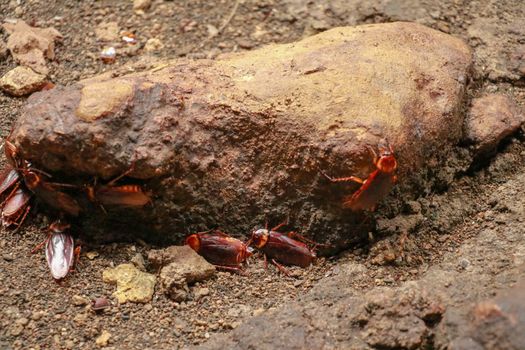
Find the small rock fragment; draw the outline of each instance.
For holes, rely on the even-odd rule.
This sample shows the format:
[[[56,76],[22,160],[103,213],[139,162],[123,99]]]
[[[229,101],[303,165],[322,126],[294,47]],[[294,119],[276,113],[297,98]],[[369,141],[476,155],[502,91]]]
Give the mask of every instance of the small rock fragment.
[[[90,260],[92,260],[99,256],[99,253],[95,251],[90,251],[86,253],[86,257]]]
[[[5,261],[10,262],[14,260],[14,256],[13,258],[12,254],[6,254],[8,253],[4,254],[3,253],[2,257]]]
[[[114,268],[110,268],[103,271],[103,280],[104,282],[117,285],[117,291],[113,293],[120,304],[128,302],[146,303],[151,301],[154,291],[156,280],[154,275],[140,271],[133,264],[121,264]]]
[[[95,33],[98,40],[105,42],[111,42],[118,41],[119,39],[119,27],[117,22],[101,22],[95,29]]]
[[[213,25],[209,24],[207,24],[206,27],[207,27],[208,35],[211,39],[219,34],[219,32],[218,28]]]
[[[79,295],[75,295],[72,297],[72,301],[73,305],[77,306],[81,306],[88,305],[90,301],[86,298]]]
[[[173,300],[177,302],[185,301],[188,297],[189,289],[185,279],[179,272],[174,263],[163,267],[161,271],[159,276],[162,289],[166,295],[167,295]]]
[[[42,89],[46,84],[45,76],[34,72],[31,68],[19,66],[8,72],[0,79],[0,89],[14,96],[23,96]]]
[[[85,313],[79,313],[74,316],[73,320],[75,323],[76,324],[80,326],[86,324],[88,317],[89,316]]]
[[[111,337],[111,333],[110,333],[104,329],[101,334],[96,340],[96,345],[100,347],[104,347],[108,345],[110,337]]]
[[[184,245],[185,246],[171,246],[162,250],[151,250],[148,254],[148,260],[158,267],[158,266],[173,265],[171,268],[175,274],[183,276],[187,283],[191,284],[200,281],[210,278],[215,272],[215,267],[198,254],[188,246]]]
[[[148,254],[148,260],[156,267],[162,267],[159,278],[163,290],[172,300],[180,302],[187,299],[189,292],[188,284],[190,284],[207,279],[215,273],[215,267],[209,263],[188,246],[173,246],[160,250],[151,250]]]
[[[135,12],[144,11],[148,10],[150,8],[152,1],[150,0],[134,0],[133,3],[133,9]]]
[[[141,271],[146,271],[145,265],[145,261],[141,253],[136,253],[131,260],[131,264],[132,263]]]
[[[24,21],[19,20],[15,23],[5,23],[2,27],[10,34],[7,45],[16,62],[22,65],[27,66],[39,73],[44,74],[48,74],[48,69],[46,65],[45,59],[54,59],[54,53],[55,41],[62,39],[62,35],[54,28],[38,28],[27,25]]]
[[[204,297],[205,296],[209,295],[210,291],[209,288],[195,288],[194,291],[193,290],[195,300],[198,300]]]
[[[483,155],[489,153],[495,149],[501,140],[518,130],[525,121],[525,114],[521,112],[514,102],[508,96],[501,94],[491,94],[474,99],[472,103],[472,107],[466,121],[466,138],[473,143],[476,155]]]
[[[8,50],[6,45],[4,41],[2,40],[0,40],[0,59],[5,59],[3,58],[7,57]]]
[[[151,38],[146,41],[145,48],[144,48],[146,52],[157,52],[163,49],[164,48],[164,44],[159,39],[155,38]]]
[[[31,313],[31,318],[33,321],[37,321],[41,319],[45,314],[45,312],[43,311],[35,311]]]

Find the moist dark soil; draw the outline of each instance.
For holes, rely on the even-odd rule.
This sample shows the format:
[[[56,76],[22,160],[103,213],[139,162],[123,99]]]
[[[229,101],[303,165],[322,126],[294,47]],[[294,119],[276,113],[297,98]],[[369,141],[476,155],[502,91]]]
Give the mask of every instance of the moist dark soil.
[[[213,341],[214,334],[229,332],[243,323],[248,317],[281,307],[304,294],[323,279],[348,262],[363,264],[366,268],[360,277],[352,281],[351,287],[364,292],[376,286],[390,286],[413,280],[441,261],[444,255],[457,251],[465,241],[477,235],[482,228],[505,225],[505,206],[512,201],[512,192],[497,190],[525,170],[525,140],[519,132],[500,146],[497,154],[470,167],[450,167],[452,181],[406,205],[405,213],[385,220],[379,207],[377,230],[370,232],[368,241],[336,256],[320,259],[309,269],[291,268],[291,277],[282,276],[272,265],[265,269],[262,256],[255,255],[247,268],[247,276],[220,272],[212,279],[191,287],[196,294],[207,294],[197,300],[176,303],[157,291],[151,303],[117,305],[115,299],[111,308],[99,314],[93,312],[79,300],[100,297],[110,298],[115,287],[102,283],[102,270],[129,261],[138,253],[144,255],[153,247],[142,241],[99,245],[95,242],[84,242],[80,263],[75,272],[59,283],[54,282],[48,271],[42,251],[32,254],[32,249],[45,239],[49,219],[35,207],[22,228],[15,232],[3,229],[0,238],[0,349],[96,348],[95,340],[105,331],[111,334],[107,349],[171,349]],[[154,1],[145,14],[134,14],[132,1],[0,1],[0,16],[2,20],[19,18],[37,27],[55,27],[65,37],[55,50],[56,59],[49,63],[51,80],[57,84],[68,84],[111,70],[119,74],[147,69],[154,61],[177,57],[213,58],[221,53],[254,49],[266,44],[290,42],[336,26],[404,20],[416,21],[464,39],[473,47],[476,61],[470,96],[475,97],[487,92],[500,92],[511,96],[522,108],[525,104],[524,78],[516,74],[516,54],[523,45],[520,22],[525,11],[519,1],[423,1],[401,1],[386,6],[380,1],[332,1],[325,4],[303,0],[285,0],[235,1]],[[118,21],[121,30],[134,31],[139,41],[137,49],[120,51],[114,64],[104,64],[98,57],[103,45],[96,40],[95,29],[100,22]],[[0,93],[1,137],[6,137],[25,100]],[[148,38],[158,38],[165,46],[154,54],[147,54],[143,47]],[[9,55],[0,65],[1,75],[17,65]],[[211,38],[210,33],[223,26],[222,32]],[[397,229],[392,229],[392,220],[397,220]],[[515,196],[522,195],[522,189],[516,189]],[[7,33],[0,33],[0,38],[7,39]]]

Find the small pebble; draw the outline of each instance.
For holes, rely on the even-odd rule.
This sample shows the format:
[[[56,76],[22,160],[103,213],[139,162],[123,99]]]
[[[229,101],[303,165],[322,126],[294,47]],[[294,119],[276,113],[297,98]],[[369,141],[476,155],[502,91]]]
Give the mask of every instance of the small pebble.
[[[10,254],[3,254],[2,257],[5,261],[10,262],[14,260],[14,257]]]
[[[99,253],[95,251],[90,251],[85,254],[88,259],[91,260],[92,260],[99,256]]]
[[[72,297],[72,301],[73,305],[78,306],[82,306],[87,305],[90,303],[89,299],[86,298],[79,295],[75,295]]]
[[[96,340],[96,345],[100,347],[104,347],[108,345],[110,337],[111,337],[111,333],[110,333],[104,329],[101,334]]]

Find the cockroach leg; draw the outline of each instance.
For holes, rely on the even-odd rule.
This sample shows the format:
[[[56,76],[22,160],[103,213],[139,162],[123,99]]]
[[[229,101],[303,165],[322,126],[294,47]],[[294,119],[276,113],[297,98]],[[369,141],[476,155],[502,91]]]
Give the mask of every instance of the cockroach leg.
[[[108,186],[112,186],[121,179],[133,172],[135,168],[135,160],[133,160],[129,169],[128,169],[124,172],[113,179],[106,185]]]
[[[285,221],[279,224],[270,230],[273,231],[277,231],[282,227],[288,225],[288,220]]]
[[[272,259],[271,261],[278,269],[281,272],[288,277],[290,277],[290,273],[285,267],[278,263],[277,262],[275,259]]]
[[[343,177],[339,178],[334,178],[328,175],[326,172],[319,168],[320,173],[330,181],[333,182],[355,182],[361,184],[362,184],[366,181],[356,176]]]
[[[45,240],[37,245],[37,246],[32,249],[30,253],[33,254],[34,254],[44,247],[44,246],[49,239],[51,235],[52,234],[48,234]]]
[[[13,233],[18,231],[22,225],[26,218],[31,208],[30,204],[29,206],[28,204],[23,215],[22,216],[21,220],[17,223],[17,227],[13,230]]]
[[[309,239],[300,234],[293,231],[287,233],[287,236],[293,239],[294,239],[304,242],[302,243],[307,243],[312,245],[313,246],[312,250],[314,250],[319,246],[327,246],[329,245],[322,244]]]
[[[70,271],[76,271],[78,268],[80,262],[81,246],[76,246],[78,247],[75,247],[73,255],[74,255],[74,262],[70,269]]]

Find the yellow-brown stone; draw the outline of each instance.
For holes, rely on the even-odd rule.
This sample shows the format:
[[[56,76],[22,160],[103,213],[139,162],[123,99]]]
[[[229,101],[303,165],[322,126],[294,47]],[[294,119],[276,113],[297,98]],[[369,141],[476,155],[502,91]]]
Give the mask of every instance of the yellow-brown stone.
[[[120,304],[126,303],[127,302],[144,303],[151,301],[153,295],[156,282],[156,279],[154,275],[140,271],[132,264],[122,264],[114,268],[107,269],[103,271],[103,279],[104,283],[117,284],[117,291],[112,294],[115,296]]]
[[[76,112],[77,117],[85,121],[91,122],[95,120],[110,114],[129,99],[132,95],[133,87],[131,83],[122,80],[120,81],[95,82],[84,86],[81,91],[81,99]]]

